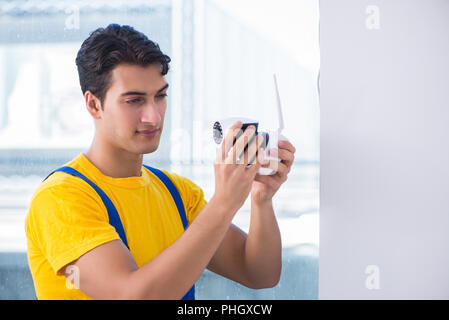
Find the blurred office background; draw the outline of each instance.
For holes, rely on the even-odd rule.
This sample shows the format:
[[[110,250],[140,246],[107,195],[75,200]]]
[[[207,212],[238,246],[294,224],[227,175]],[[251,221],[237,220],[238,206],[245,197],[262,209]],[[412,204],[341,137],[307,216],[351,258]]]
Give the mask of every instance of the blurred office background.
[[[160,147],[155,153],[145,156],[145,163],[184,175],[202,187],[208,201],[214,192],[213,160],[215,155],[215,147],[212,137],[212,124],[216,120],[232,116],[243,116],[259,119],[261,128],[277,129],[277,117],[274,96],[273,73],[277,74],[285,120],[285,134],[297,148],[296,161],[287,181],[275,197],[274,204],[282,236],[283,248],[283,270],[280,283],[272,289],[254,290],[245,288],[206,270],[197,283],[197,299],[314,299],[318,298],[319,164],[319,111],[317,81],[319,69],[318,24],[319,19],[318,0],[130,0],[126,1],[100,0],[57,1],[53,0],[0,0],[0,299],[35,299],[33,285],[27,266],[24,221],[32,194],[46,174],[87,149],[94,135],[93,122],[85,109],[74,59],[82,42],[94,29],[115,23],[131,25],[159,44],[162,50],[172,58],[171,69],[167,77],[170,84],[167,113]],[[233,222],[248,232],[250,207],[247,200]]]

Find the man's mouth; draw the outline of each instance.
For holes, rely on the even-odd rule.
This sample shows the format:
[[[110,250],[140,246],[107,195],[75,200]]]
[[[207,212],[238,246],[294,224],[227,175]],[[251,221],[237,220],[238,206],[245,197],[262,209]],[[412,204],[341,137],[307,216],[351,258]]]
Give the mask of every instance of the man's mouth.
[[[159,133],[160,129],[157,129],[153,130],[145,130],[137,131],[137,133],[143,136],[148,137],[153,137],[157,135]]]

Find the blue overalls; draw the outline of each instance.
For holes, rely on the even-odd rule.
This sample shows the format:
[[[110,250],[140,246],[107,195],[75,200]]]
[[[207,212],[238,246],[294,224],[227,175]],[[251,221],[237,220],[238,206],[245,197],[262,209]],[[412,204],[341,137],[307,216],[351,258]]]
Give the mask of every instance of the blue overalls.
[[[98,194],[101,198],[107,210],[110,224],[114,227],[124,244],[129,248],[125,232],[118,213],[114,205],[108,196],[98,186],[78,171],[68,166],[64,166],[50,173],[44,180],[44,181],[52,174],[59,171],[64,172],[79,177],[88,183]],[[171,194],[176,204],[184,229],[184,230],[188,227],[188,223],[181,196],[173,183],[164,172],[158,169],[143,165],[146,168],[156,175],[164,184]],[[195,300],[195,285],[193,285],[182,299],[183,300]]]

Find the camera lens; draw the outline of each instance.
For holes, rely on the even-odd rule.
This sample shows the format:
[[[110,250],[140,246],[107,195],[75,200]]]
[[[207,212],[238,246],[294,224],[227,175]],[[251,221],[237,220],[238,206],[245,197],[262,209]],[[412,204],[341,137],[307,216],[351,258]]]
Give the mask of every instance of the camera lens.
[[[216,144],[220,144],[222,142],[223,138],[223,130],[221,125],[218,121],[214,123],[213,128],[213,137]]]

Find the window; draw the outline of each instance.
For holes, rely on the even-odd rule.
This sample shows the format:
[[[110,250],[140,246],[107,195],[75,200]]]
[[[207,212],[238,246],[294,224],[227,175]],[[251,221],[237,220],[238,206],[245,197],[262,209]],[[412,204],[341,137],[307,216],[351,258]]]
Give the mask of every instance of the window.
[[[319,65],[318,34],[318,3],[306,0],[278,1],[275,7],[268,1],[201,0],[129,1],[84,0],[65,2],[60,1],[0,0],[0,288],[0,298],[35,298],[31,278],[27,272],[26,243],[23,224],[31,196],[44,177],[53,169],[70,160],[89,146],[94,132],[93,123],[85,109],[76,71],[75,56],[82,42],[92,30],[113,22],[131,25],[159,44],[162,50],[172,58],[171,69],[167,77],[170,84],[169,104],[161,142],[157,152],[145,156],[145,163],[179,173],[191,179],[203,188],[207,199],[212,197],[214,184],[213,165],[215,147],[212,137],[212,124],[216,120],[232,116],[243,116],[259,119],[261,128],[276,129],[276,111],[274,107],[272,73],[277,73],[286,123],[285,133],[297,148],[296,161],[287,181],[277,194],[274,203],[283,241],[283,271],[280,284],[272,289],[250,290],[205,270],[197,284],[197,298],[220,299],[316,299],[318,295],[318,243],[319,113],[316,83]],[[233,222],[248,232],[250,207],[247,201]]]

